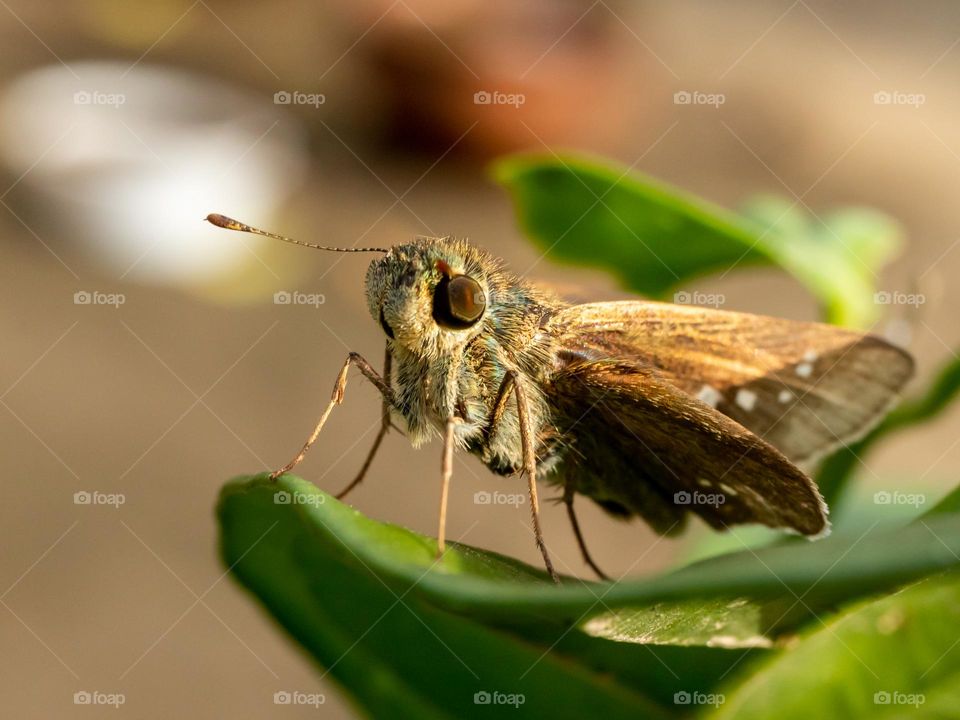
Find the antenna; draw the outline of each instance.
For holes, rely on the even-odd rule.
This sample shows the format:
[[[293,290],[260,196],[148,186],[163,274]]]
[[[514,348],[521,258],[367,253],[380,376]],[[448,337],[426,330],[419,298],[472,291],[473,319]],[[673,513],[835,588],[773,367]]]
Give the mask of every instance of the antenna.
[[[297,240],[262,230],[248,225],[221,214],[211,213],[204,219],[212,224],[219,227],[231,230],[261,235],[293,244],[320,250],[343,252],[373,252],[388,253],[387,249],[374,247],[360,248],[343,248],[322,246]]]

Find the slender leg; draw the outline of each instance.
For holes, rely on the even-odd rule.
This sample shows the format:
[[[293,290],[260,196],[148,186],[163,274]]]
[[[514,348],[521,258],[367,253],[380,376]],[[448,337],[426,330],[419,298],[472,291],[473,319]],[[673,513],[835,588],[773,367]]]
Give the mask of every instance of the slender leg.
[[[439,519],[437,557],[441,557],[445,550],[445,537],[446,517],[449,486],[453,468],[453,454],[455,419],[451,417],[446,422],[441,472],[441,485]]]
[[[512,371],[508,371],[505,375],[498,390],[495,400],[493,410],[485,430],[486,441],[488,445],[492,442],[506,408],[507,401],[514,385],[514,375]]]
[[[344,489],[337,493],[335,497],[341,500],[358,485],[362,482],[384,438],[391,426],[391,403],[384,397],[382,409],[381,425],[374,442],[358,474]],[[391,376],[392,356],[388,345],[385,352],[383,378],[387,384],[391,386]]]
[[[559,577],[554,569],[544,542],[540,523],[539,510],[536,482],[536,461],[526,395],[523,385],[514,374],[513,381],[513,387],[516,394],[525,472],[528,482],[528,487],[531,504],[531,511],[536,543],[542,555],[546,569],[555,583],[560,583]]]
[[[574,489],[570,486],[566,486],[564,493],[563,500],[566,505],[568,514],[576,539],[584,560],[589,567],[595,572],[600,579],[607,580],[611,579],[597,565],[593,560],[585,544],[573,506],[574,498]]]
[[[317,438],[334,407],[342,402],[347,380],[347,373],[352,363],[380,390],[386,401],[393,405],[393,394],[391,389],[364,358],[356,353],[351,351],[337,377],[330,401],[320,418],[314,430],[297,455],[284,466],[270,475],[270,479],[274,480],[281,475],[291,470],[302,461],[307,452]]]

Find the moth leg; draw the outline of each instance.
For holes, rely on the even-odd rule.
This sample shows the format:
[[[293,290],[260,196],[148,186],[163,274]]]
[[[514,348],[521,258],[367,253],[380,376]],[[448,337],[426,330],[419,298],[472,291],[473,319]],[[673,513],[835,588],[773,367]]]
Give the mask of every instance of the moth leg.
[[[345,488],[335,495],[337,499],[341,500],[358,485],[362,482],[384,438],[391,426],[391,403],[385,395],[382,405],[381,425],[373,444],[362,466],[357,475]],[[392,356],[388,344],[385,351],[384,368],[382,377],[389,386],[391,382]]]
[[[449,417],[446,422],[441,470],[441,490],[440,497],[437,557],[441,557],[445,550],[445,536],[447,505],[450,480],[452,476],[453,466],[454,432],[456,421],[454,417]]]
[[[489,420],[484,432],[488,446],[492,441],[506,408],[506,405],[514,385],[514,372],[508,371],[505,375],[499,388]]]
[[[528,488],[531,505],[531,513],[536,543],[542,555],[546,569],[555,583],[559,584],[560,580],[558,575],[554,569],[545,544],[540,523],[539,506],[536,483],[536,461],[526,393],[521,382],[511,370],[509,374],[517,400],[518,415],[524,461],[524,467],[528,482]],[[504,383],[509,381],[505,378]]]
[[[596,574],[601,580],[610,580],[610,577],[603,572],[593,560],[585,544],[573,506],[575,492],[571,485],[565,486],[563,500],[567,508],[567,512],[579,547],[583,558],[586,563]]]
[[[364,358],[357,353],[350,352],[336,379],[330,401],[320,418],[315,428],[297,455],[283,467],[271,473],[270,479],[274,480],[281,475],[288,472],[301,462],[309,449],[317,438],[334,407],[342,402],[347,380],[347,373],[351,364],[356,365],[363,375],[369,379],[380,391],[385,401],[393,405],[393,394],[390,387]]]

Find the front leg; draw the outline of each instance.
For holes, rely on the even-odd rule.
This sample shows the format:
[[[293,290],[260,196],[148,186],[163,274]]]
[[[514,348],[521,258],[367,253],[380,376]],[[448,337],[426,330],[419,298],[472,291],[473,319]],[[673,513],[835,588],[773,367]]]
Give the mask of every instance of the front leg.
[[[335,497],[339,500],[343,500],[349,492],[362,482],[385,436],[392,425],[391,414],[392,404],[388,398],[384,395],[381,414],[381,425],[373,444],[357,476],[342,490]],[[392,379],[392,355],[388,343],[385,350],[384,368],[382,377],[387,385],[391,387]]]
[[[314,430],[297,455],[284,466],[270,475],[270,479],[274,480],[281,475],[290,471],[300,463],[317,438],[334,407],[342,402],[347,380],[347,373],[352,363],[376,386],[383,396],[385,402],[393,406],[395,401],[388,381],[384,380],[364,358],[357,353],[350,352],[337,377],[330,401],[320,418]]]

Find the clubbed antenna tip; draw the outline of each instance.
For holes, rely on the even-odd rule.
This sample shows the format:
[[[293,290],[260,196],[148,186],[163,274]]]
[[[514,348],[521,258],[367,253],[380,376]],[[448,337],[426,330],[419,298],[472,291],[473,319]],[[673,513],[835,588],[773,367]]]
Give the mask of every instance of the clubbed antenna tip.
[[[256,234],[294,244],[315,249],[339,252],[374,252],[387,253],[388,249],[371,247],[363,248],[343,248],[323,246],[297,240],[262,230],[217,213],[211,213],[206,216],[205,220],[218,227],[231,230]]]

